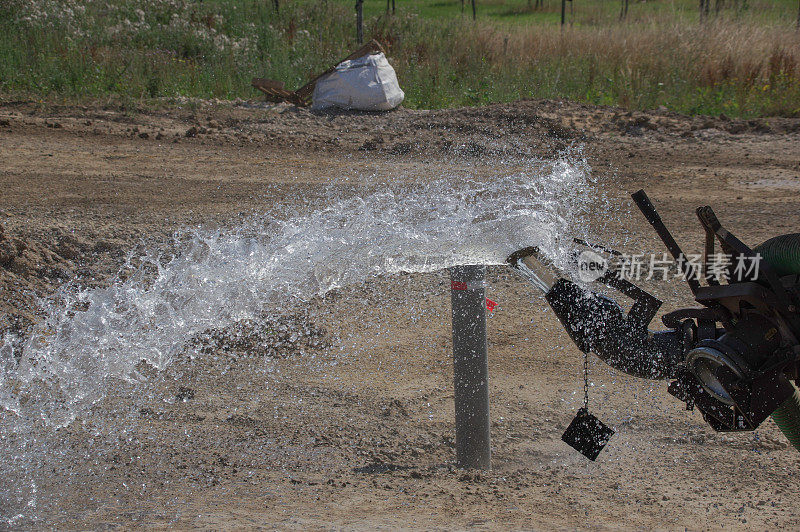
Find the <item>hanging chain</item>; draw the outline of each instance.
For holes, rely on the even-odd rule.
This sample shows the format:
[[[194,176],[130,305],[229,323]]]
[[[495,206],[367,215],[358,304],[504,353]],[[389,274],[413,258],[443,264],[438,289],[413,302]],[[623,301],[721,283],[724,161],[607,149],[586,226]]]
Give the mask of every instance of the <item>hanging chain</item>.
[[[588,357],[588,353],[584,353],[583,367],[584,387],[584,409],[588,410],[589,392],[589,378]]]

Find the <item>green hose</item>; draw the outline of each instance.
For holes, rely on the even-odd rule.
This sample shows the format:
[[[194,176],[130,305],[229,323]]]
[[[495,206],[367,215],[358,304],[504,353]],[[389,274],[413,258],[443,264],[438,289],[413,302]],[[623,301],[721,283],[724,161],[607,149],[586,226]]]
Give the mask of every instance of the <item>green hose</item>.
[[[800,395],[796,389],[794,394],[782,403],[771,415],[773,420],[793,446],[800,451]]]
[[[762,259],[775,269],[779,276],[794,274],[800,274],[800,233],[794,233],[771,238],[755,248],[754,251],[761,254]],[[792,396],[785,400],[772,414],[772,419],[793,446],[800,451],[800,395],[796,389]]]
[[[769,239],[755,248],[754,251],[760,254],[763,260],[767,262],[772,268],[776,270],[777,275],[782,276],[793,274],[800,274],[800,233],[782,235]]]

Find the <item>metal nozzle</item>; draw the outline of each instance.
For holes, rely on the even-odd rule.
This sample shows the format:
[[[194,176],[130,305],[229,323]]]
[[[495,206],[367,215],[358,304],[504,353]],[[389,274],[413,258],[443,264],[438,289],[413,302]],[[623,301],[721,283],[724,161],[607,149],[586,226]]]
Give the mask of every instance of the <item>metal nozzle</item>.
[[[511,254],[506,260],[513,267],[527,280],[545,294],[547,294],[558,279],[553,272],[554,268],[551,261],[542,255],[538,247],[528,247],[519,250]]]

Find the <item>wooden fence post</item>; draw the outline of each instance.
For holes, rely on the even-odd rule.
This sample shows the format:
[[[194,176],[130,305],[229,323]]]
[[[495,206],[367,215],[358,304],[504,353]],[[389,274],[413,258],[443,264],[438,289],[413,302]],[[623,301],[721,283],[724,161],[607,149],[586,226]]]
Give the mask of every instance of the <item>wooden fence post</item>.
[[[704,22],[707,18],[709,14],[710,0],[700,0],[700,18],[701,22]]]
[[[363,0],[356,0],[357,24],[357,40],[359,45],[363,43]]]

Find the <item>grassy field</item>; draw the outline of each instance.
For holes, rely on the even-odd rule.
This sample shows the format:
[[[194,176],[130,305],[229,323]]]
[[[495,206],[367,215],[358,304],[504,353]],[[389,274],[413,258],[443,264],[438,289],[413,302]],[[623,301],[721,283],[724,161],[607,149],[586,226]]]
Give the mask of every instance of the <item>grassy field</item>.
[[[476,11],[478,19],[513,25],[546,24],[560,24],[561,0],[543,0],[543,6],[537,9],[535,0],[477,0]],[[793,0],[783,0],[759,2],[736,0],[724,0],[716,5],[713,0],[710,9],[713,14],[746,19],[755,22],[775,22],[796,20],[799,5]],[[699,22],[698,0],[655,0],[645,1],[629,0],[627,19],[629,22],[646,21],[657,18],[663,21]],[[622,5],[621,0],[577,0],[566,4],[566,21],[572,25],[587,26],[618,23]],[[414,13],[425,19],[453,18],[462,16],[468,18],[472,17],[470,0],[462,4],[461,0],[395,0],[396,13]],[[367,16],[376,16],[386,13],[386,0],[364,0],[364,11]],[[351,8],[354,0],[336,0]]]
[[[460,0],[396,0],[396,14],[387,14],[384,0],[365,0],[365,34],[384,43],[407,96],[405,106],[423,108],[476,105],[524,98],[560,98],[639,109],[662,106],[685,113],[739,116],[800,116],[800,32],[796,29],[797,0],[728,0],[711,6],[711,16],[700,22],[696,1],[662,0],[630,3],[627,19],[619,20],[620,2],[599,0],[569,3],[566,28],[559,27],[560,2],[547,0],[538,10],[526,0],[491,0],[478,3],[478,21],[472,21],[469,2],[462,13]],[[253,75],[281,79],[293,88],[356,46],[353,0],[282,1],[276,14],[271,0],[105,0],[0,0],[0,93],[6,98],[37,98],[69,101],[103,98],[126,101],[175,96],[228,98],[257,96],[248,83]]]

